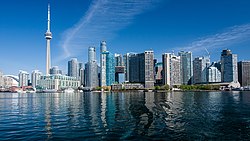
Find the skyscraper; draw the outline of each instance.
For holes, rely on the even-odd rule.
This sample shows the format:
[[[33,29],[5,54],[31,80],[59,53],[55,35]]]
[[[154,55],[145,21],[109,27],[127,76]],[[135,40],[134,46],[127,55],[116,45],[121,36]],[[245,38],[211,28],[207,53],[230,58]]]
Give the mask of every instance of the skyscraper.
[[[51,62],[50,49],[50,41],[52,38],[52,34],[50,30],[50,6],[48,3],[48,15],[47,32],[45,33],[45,37],[47,45],[46,50],[46,75],[49,75],[49,70],[51,66]]]
[[[162,80],[163,76],[162,78],[163,63],[161,62],[159,62],[155,64],[155,83],[158,84],[162,84]]]
[[[106,86],[106,64],[107,66],[106,62],[107,64],[106,58],[106,54],[107,50],[106,41],[101,41],[100,44],[100,65],[101,69],[100,72],[101,70],[100,75],[100,85],[102,86]]]
[[[120,54],[115,54],[115,66],[123,66],[123,62],[122,55]]]
[[[20,87],[24,86],[28,86],[29,73],[28,73],[25,71],[20,70],[19,73],[19,85]]]
[[[4,79],[3,78],[3,74],[0,70],[0,88],[3,87],[3,81]]]
[[[208,68],[210,64],[210,60],[209,57],[198,57],[194,59],[193,62],[193,83],[196,84],[209,82],[207,80],[207,74]]]
[[[207,73],[207,81],[211,83],[212,82],[221,82],[221,73],[217,66],[218,66],[217,63],[213,62],[208,68]]]
[[[232,54],[232,52],[231,51],[227,49],[228,50],[223,50],[221,54],[221,68],[222,82],[238,82],[238,78],[237,61],[237,56],[236,54]]]
[[[95,47],[89,47],[88,52],[88,62],[92,62],[96,61],[96,52]]]
[[[79,64],[77,60],[77,58],[73,58],[69,61],[68,62],[68,76],[74,77],[78,79],[79,77]]]
[[[166,84],[172,87],[172,86],[177,85],[181,85],[182,81],[181,76],[181,61],[180,56],[177,56],[171,53],[166,53],[162,55],[163,70],[163,84],[166,85]]]
[[[31,75],[31,79],[32,87],[35,88],[36,88],[37,85],[38,87],[38,80],[40,80],[42,75],[42,73],[40,71],[36,70],[34,70]]]
[[[239,62],[238,63],[238,78],[241,85],[241,86],[245,87],[243,86],[250,86],[250,61],[241,61]]]
[[[129,60],[132,55],[136,53],[125,53],[127,54],[123,55],[123,64],[125,67],[125,81],[129,82]]]
[[[115,60],[114,55],[109,52],[106,52],[106,84],[107,86],[111,86],[115,81]]]
[[[129,57],[129,82],[135,83],[133,82],[139,83],[143,83],[146,89],[147,88],[153,88],[154,86],[154,60],[153,62],[154,56],[154,52],[152,51],[146,51],[143,53],[137,54],[133,54],[130,56]]]
[[[54,67],[50,68],[50,75],[61,74],[62,76],[62,70],[60,70],[58,66],[52,66]]]
[[[89,60],[85,65],[85,75],[86,77],[85,81],[86,81],[85,83],[86,87],[90,87],[92,89],[97,87],[98,85],[99,87],[98,74],[98,67],[96,59],[95,61],[96,56],[95,49],[94,47],[89,47],[89,50],[88,55],[89,53],[88,60]]]
[[[193,70],[192,56],[192,52],[186,52],[182,51],[177,54],[180,56],[181,62],[181,72],[182,80],[182,84],[186,85],[189,84],[189,85],[192,84]]]
[[[85,78],[84,74],[84,70],[83,63],[79,63],[79,76],[80,84],[83,85],[84,85],[84,76]]]

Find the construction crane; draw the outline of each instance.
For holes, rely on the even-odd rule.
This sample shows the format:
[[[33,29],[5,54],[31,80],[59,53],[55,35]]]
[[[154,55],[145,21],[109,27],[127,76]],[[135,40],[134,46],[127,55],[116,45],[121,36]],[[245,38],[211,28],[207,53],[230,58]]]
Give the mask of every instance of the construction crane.
[[[210,53],[207,49],[206,47],[205,49],[208,55],[208,56],[210,60]]]

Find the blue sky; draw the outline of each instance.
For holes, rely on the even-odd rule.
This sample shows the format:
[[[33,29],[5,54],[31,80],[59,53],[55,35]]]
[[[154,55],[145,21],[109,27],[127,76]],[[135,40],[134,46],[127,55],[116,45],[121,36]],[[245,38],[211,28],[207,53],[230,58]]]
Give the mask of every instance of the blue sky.
[[[238,55],[238,60],[250,60],[250,55],[248,55],[250,50],[250,0],[145,0],[76,0],[72,1],[68,0],[51,0],[51,30],[53,34],[53,38],[51,44],[52,66],[59,66],[66,74],[67,62],[70,58],[75,57],[80,61],[85,63],[87,60],[87,50],[89,46],[95,46],[97,50],[97,58],[99,55],[99,43],[102,39],[107,41],[108,48],[111,52],[124,54],[128,52],[142,52],[145,50],[154,49],[156,59],[161,59],[161,53],[174,51],[176,53],[181,50],[190,51],[194,52],[194,57],[199,56],[206,55],[205,47],[210,51],[212,61],[216,61],[220,59],[220,53],[222,49],[228,48]],[[0,70],[7,74],[12,74],[17,75],[19,70],[25,70],[29,72],[36,69],[45,72],[45,59],[46,43],[44,37],[46,31],[47,21],[47,0],[6,0],[1,2],[0,7],[0,15],[1,19],[0,26],[1,49],[0,62]]]

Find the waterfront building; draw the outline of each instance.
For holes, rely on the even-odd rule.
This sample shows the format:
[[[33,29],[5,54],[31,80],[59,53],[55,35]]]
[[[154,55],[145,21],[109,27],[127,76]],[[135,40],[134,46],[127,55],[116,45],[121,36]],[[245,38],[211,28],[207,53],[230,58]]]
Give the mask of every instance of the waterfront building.
[[[147,88],[153,88],[154,86],[154,60],[153,62],[154,56],[154,52],[152,51],[145,51],[144,53],[136,54],[132,54],[129,58],[129,82],[136,83],[143,83],[146,89]]]
[[[209,83],[220,82],[221,82],[221,73],[217,66],[217,64],[218,63],[214,62],[208,67],[207,74],[207,80]]]
[[[238,77],[237,60],[237,54],[232,54],[232,52],[231,51],[227,49],[228,50],[223,50],[221,54],[221,70],[222,78],[222,82],[238,82]]]
[[[27,86],[28,86],[29,75],[30,74],[25,71],[20,70],[19,73],[19,85],[20,87]]]
[[[115,54],[115,66],[123,66],[123,59],[121,54]]]
[[[198,57],[194,59],[193,62],[193,83],[196,84],[202,83],[206,83],[208,82],[207,78],[207,74],[209,73],[207,73],[209,65],[210,65],[210,61],[209,57]]]
[[[158,84],[162,84],[163,77],[162,77],[163,63],[161,62],[159,62],[155,64],[155,83]]]
[[[3,74],[0,70],[0,88],[4,87],[3,86]]]
[[[64,75],[58,74],[54,74],[56,75],[43,76],[42,75],[40,80],[38,80],[38,86],[42,88],[43,89],[48,89],[59,90],[63,90],[69,88],[77,89],[80,85],[80,81],[78,80],[74,77],[72,77]]]
[[[182,80],[182,84],[187,85],[188,85],[192,84],[193,70],[193,65],[192,52],[188,51],[190,52],[186,52],[182,51],[177,54],[180,56],[181,62],[181,72]]]
[[[181,61],[180,56],[177,56],[172,53],[165,53],[162,55],[163,71],[163,84],[166,85],[166,84],[172,87],[175,85],[180,85],[182,84],[181,73]]]
[[[84,70],[83,63],[79,63],[79,76],[80,84],[83,85],[84,85]]]
[[[250,61],[241,61],[239,62],[238,63],[238,75],[239,83],[240,83],[242,87],[249,86],[250,86]]]
[[[127,54],[123,55],[123,63],[125,67],[125,81],[128,82],[129,82],[129,58],[134,54],[136,53],[125,53]]]
[[[96,56],[95,49],[94,47],[89,47],[88,54],[89,54],[88,58],[88,62],[85,65],[85,86],[91,88],[91,89],[95,88],[99,86],[98,75],[98,67],[96,59],[95,61]]]
[[[68,76],[75,77],[78,79],[79,77],[79,64],[77,58],[73,58],[69,61],[68,62]]]
[[[19,87],[19,80],[18,76],[8,75],[4,75],[3,78],[3,83],[2,87],[5,88],[9,88],[13,86],[17,87],[18,85]]]
[[[115,82],[119,83],[120,84],[125,82],[125,67],[123,66],[116,66],[115,69]]]
[[[107,61],[106,58],[107,60],[106,54],[107,50],[106,41],[101,41],[100,46],[100,68],[101,66],[100,75],[100,86],[104,86],[108,85],[106,83],[107,80],[106,79],[106,76],[107,78],[106,73],[107,68],[106,70],[107,63],[106,65]]]
[[[113,54],[109,52],[104,52],[102,53],[106,54],[106,86],[111,86],[115,81],[115,59]]]
[[[47,30],[45,34],[46,44],[46,75],[49,75],[49,70],[51,66],[51,62],[50,49],[50,41],[52,38],[52,34],[50,30],[50,5],[48,5],[48,15],[47,26]]]
[[[40,71],[36,70],[34,70],[31,75],[31,79],[32,87],[35,88],[38,86],[38,80],[40,80],[42,75],[42,73]]]
[[[58,66],[52,66],[54,67],[50,68],[50,75],[61,74],[62,76],[62,70],[60,70]]]

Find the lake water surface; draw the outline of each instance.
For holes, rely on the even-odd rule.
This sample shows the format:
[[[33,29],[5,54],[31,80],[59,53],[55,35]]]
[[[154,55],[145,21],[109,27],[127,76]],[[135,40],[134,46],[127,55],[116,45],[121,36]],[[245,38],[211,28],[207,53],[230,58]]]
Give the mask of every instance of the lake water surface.
[[[157,93],[130,92],[122,93],[89,93],[80,93],[68,94],[64,93],[56,94],[43,94],[39,93],[35,94],[0,93],[0,140],[95,140],[194,140],[250,140],[250,92],[179,92]]]

